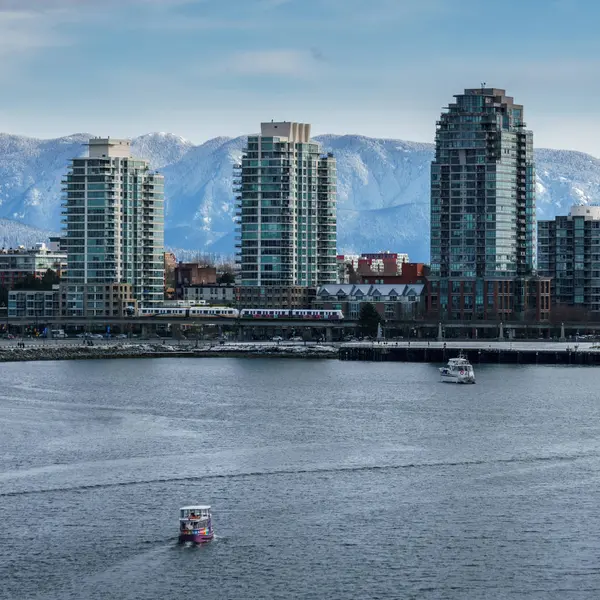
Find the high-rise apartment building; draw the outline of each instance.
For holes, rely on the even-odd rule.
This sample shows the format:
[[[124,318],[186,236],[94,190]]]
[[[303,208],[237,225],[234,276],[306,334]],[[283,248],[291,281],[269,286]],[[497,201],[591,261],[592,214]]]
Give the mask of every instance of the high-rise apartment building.
[[[336,161],[331,154],[323,155],[319,144],[310,140],[310,125],[290,122],[261,123],[261,134],[249,136],[247,146],[244,150],[238,176],[233,182],[236,186],[239,224],[237,241],[239,270],[238,283],[242,286],[314,287],[336,281]]]
[[[529,274],[535,266],[535,182],[532,132],[525,129],[523,106],[517,104],[501,89],[483,88],[467,89],[450,104],[437,123],[435,157],[431,169],[431,273],[444,277],[510,277]]]
[[[160,303],[164,300],[164,177],[150,170],[146,161],[132,158],[129,140],[93,138],[89,142],[89,157],[73,159],[64,182],[64,221],[66,229],[66,248],[68,255],[68,269],[62,292],[61,312],[75,316],[117,316],[133,299],[146,307]]]
[[[561,313],[565,320],[577,316],[577,311],[568,309],[577,309],[582,315],[590,311],[598,314],[600,310],[600,206],[592,205],[572,206],[568,216],[558,216],[553,220],[542,220],[538,222],[538,269],[540,274],[552,278],[552,291],[557,313]]]
[[[437,124],[435,157],[431,167],[431,308],[450,319],[498,318],[509,319],[532,310],[547,317],[547,281],[533,277],[536,259],[535,177],[532,132],[525,129],[523,106],[518,104],[501,89],[482,86],[455,96],[455,101],[446,108]]]

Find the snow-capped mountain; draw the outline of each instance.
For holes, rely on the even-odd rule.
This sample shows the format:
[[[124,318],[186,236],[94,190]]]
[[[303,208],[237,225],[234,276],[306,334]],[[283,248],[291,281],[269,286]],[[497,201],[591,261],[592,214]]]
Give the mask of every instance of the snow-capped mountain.
[[[429,260],[429,165],[433,155],[433,145],[352,135],[324,135],[316,138],[323,146],[323,150],[333,152],[338,163],[338,251],[343,252],[389,250],[409,253],[412,260]],[[197,146],[178,136],[162,133],[152,133],[132,140],[133,154],[148,161],[166,176],[166,242],[168,246],[205,252],[233,254],[234,204],[232,190],[232,164],[238,161],[246,138],[216,138]],[[60,183],[71,157],[84,155],[90,134],[77,134],[53,140],[40,140],[0,133],[0,216],[45,230],[56,231],[60,229]],[[566,214],[572,203],[600,201],[600,160],[579,152],[541,149],[536,151],[538,218],[551,218],[557,214]],[[0,241],[7,225],[0,224]]]
[[[40,229],[23,224],[17,221],[0,218],[0,248],[15,248],[21,245],[29,248],[40,242],[47,242],[49,237],[57,235],[57,233],[47,230]]]

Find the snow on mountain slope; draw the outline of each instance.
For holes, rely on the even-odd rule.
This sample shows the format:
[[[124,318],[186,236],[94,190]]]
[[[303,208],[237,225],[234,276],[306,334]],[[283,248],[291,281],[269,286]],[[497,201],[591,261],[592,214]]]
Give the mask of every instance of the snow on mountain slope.
[[[537,209],[538,219],[551,219],[556,215],[566,215],[573,203],[588,203],[600,201],[600,160],[584,153],[572,151],[540,149],[536,151],[537,199]]]
[[[27,247],[31,247],[40,242],[47,242],[49,237],[57,234],[54,232],[40,229],[25,225],[19,222],[7,219],[0,218],[0,248],[14,248],[23,245]]]
[[[428,260],[429,206],[429,165],[433,155],[433,145],[387,139],[377,139],[356,135],[325,135],[315,138],[323,144],[323,150],[335,153],[338,165],[338,249],[342,252],[388,249],[406,252],[415,260]],[[134,155],[146,159],[166,176],[166,242],[169,246],[229,254],[233,252],[234,204],[232,190],[232,164],[238,161],[246,138],[216,138],[197,146],[173,134],[153,133],[132,140]],[[71,157],[83,155],[89,134],[77,134],[54,140],[40,140],[0,133],[0,216],[54,231],[60,229],[60,181]],[[579,152],[556,150],[536,150],[538,218],[551,218],[556,214],[565,214],[572,203],[600,201],[600,160]]]
[[[182,237],[181,247],[190,247],[189,242],[193,239],[195,244],[200,243],[204,246],[209,246],[232,231],[235,211],[232,188],[233,164],[240,159],[242,146],[246,138],[216,138],[192,149],[178,162],[170,165],[161,170],[165,177],[166,219],[170,238],[177,234],[177,229]]]
[[[185,154],[194,147],[194,144],[184,138],[167,133],[151,133],[135,138],[132,142],[132,154],[136,157],[150,161],[154,169],[160,169],[165,166],[176,162],[182,159]]]
[[[37,227],[56,230],[60,228],[60,198],[61,180],[70,158],[82,155],[86,152],[85,143],[89,140],[90,134],[77,134],[52,140],[43,140],[0,134],[0,217],[18,220]]]

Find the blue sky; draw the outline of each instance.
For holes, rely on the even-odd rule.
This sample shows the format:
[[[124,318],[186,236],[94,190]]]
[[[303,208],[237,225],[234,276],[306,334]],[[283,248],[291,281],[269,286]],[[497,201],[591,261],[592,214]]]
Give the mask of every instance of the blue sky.
[[[219,135],[237,136],[256,131],[261,120],[295,120],[313,123],[313,133],[358,133],[370,136],[432,141],[439,110],[464,88],[482,83],[504,88],[525,106],[526,123],[534,130],[536,146],[576,149],[600,156],[600,81],[598,77],[600,4],[587,0],[294,0],[0,0],[0,131],[48,138],[80,131],[123,138],[153,131],[169,131],[198,143]]]

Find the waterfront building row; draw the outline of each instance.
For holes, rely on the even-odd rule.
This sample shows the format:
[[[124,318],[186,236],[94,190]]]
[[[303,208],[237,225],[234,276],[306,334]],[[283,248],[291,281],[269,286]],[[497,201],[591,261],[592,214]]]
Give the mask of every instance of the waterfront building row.
[[[323,310],[342,310],[346,318],[353,319],[359,319],[361,308],[366,303],[372,304],[382,319],[387,321],[406,320],[424,317],[426,309],[425,284],[383,284],[377,285],[343,284],[321,286],[316,292],[315,299],[312,304],[313,308]]]
[[[68,304],[68,289],[65,283],[61,283],[53,286],[52,290],[36,290],[26,289],[9,291],[8,298],[8,318],[25,318],[48,319],[57,317],[80,316],[72,313]],[[84,302],[94,303],[103,302],[104,310],[103,315],[95,315],[105,317],[124,318],[137,309],[138,305],[133,295],[132,285],[128,284],[111,284],[103,287],[101,292],[96,291],[92,293],[88,288]]]

